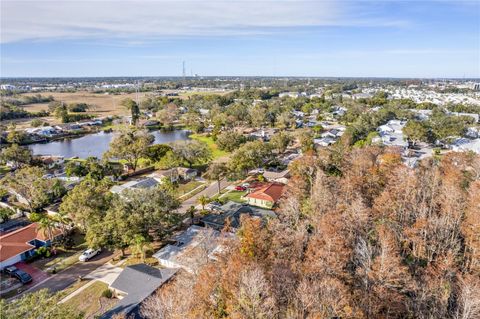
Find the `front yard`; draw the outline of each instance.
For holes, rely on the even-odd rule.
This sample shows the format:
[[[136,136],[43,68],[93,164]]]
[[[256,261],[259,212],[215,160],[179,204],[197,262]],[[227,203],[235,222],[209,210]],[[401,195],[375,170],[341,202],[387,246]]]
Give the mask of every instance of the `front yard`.
[[[70,248],[56,247],[56,254],[48,258],[40,258],[30,263],[34,266],[43,270],[50,273],[57,272],[65,269],[71,266],[77,262],[80,255],[87,247],[83,234],[76,233],[72,235],[73,242],[73,246]]]
[[[116,304],[118,300],[114,298],[107,298],[102,296],[103,292],[108,289],[108,285],[99,281],[97,281],[92,284],[86,288],[77,295],[66,301],[65,304],[74,308],[79,311],[84,313],[85,318],[95,318],[101,315],[110,309]]]
[[[180,197],[184,200],[186,199],[184,195],[192,191],[198,187],[202,185],[206,185],[204,182],[196,181],[197,180],[193,180],[189,182],[184,184],[180,183],[178,186],[177,190],[176,190],[178,197]],[[203,190],[203,188],[199,188],[199,192],[201,190]],[[192,196],[195,194],[188,194]]]
[[[213,198],[215,200],[219,199],[223,202],[225,202],[232,201],[240,203],[244,203],[246,201],[245,200],[241,198],[247,194],[247,192],[245,191],[241,191],[231,190],[233,191],[223,193],[218,196],[218,195]]]

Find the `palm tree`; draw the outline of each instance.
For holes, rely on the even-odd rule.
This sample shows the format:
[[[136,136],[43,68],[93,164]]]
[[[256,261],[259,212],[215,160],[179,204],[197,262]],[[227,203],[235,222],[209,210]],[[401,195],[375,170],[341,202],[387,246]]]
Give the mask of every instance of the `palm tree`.
[[[41,216],[37,222],[38,228],[43,231],[44,236],[46,236],[48,240],[52,241],[53,237],[53,231],[55,228],[55,224],[51,217],[45,214],[46,215]]]
[[[132,241],[132,250],[136,253],[141,255],[142,262],[144,263],[146,258],[146,251],[151,248],[151,245],[149,241],[142,235],[141,234],[137,234]]]
[[[71,224],[72,220],[72,219],[67,216],[67,215],[63,213],[59,213],[51,217],[53,221],[57,223],[60,227],[62,232],[62,235],[65,235],[67,226]]]
[[[202,204],[202,210],[205,210],[205,205],[209,203],[210,200],[208,196],[203,195],[201,196],[197,199],[197,201],[201,206]]]

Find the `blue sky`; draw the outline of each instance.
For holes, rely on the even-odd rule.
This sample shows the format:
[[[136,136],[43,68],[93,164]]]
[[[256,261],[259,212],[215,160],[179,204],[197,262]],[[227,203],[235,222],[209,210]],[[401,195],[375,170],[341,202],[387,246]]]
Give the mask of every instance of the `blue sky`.
[[[480,1],[355,1],[223,0],[161,1],[150,0],[128,1],[67,0],[49,1],[1,0],[1,62],[0,77],[34,76],[179,76],[182,72],[182,60],[186,61],[187,73],[203,75],[333,76],[414,77],[480,77]]]

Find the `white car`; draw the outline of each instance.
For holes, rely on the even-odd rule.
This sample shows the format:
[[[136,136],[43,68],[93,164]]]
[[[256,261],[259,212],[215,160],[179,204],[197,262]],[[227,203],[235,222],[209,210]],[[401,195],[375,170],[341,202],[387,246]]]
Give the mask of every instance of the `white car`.
[[[250,183],[243,183],[241,186],[245,188],[249,188],[250,187]]]
[[[85,262],[92,258],[101,252],[101,249],[93,249],[91,248],[86,250],[79,256],[79,260],[83,262]]]

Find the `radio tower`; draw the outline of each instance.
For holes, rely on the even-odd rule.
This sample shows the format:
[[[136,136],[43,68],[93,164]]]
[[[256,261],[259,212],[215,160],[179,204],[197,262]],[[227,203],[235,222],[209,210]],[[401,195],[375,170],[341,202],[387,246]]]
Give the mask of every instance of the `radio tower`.
[[[184,86],[186,85],[185,81],[186,75],[186,70],[185,61],[183,61],[182,66],[182,74],[184,85]]]

